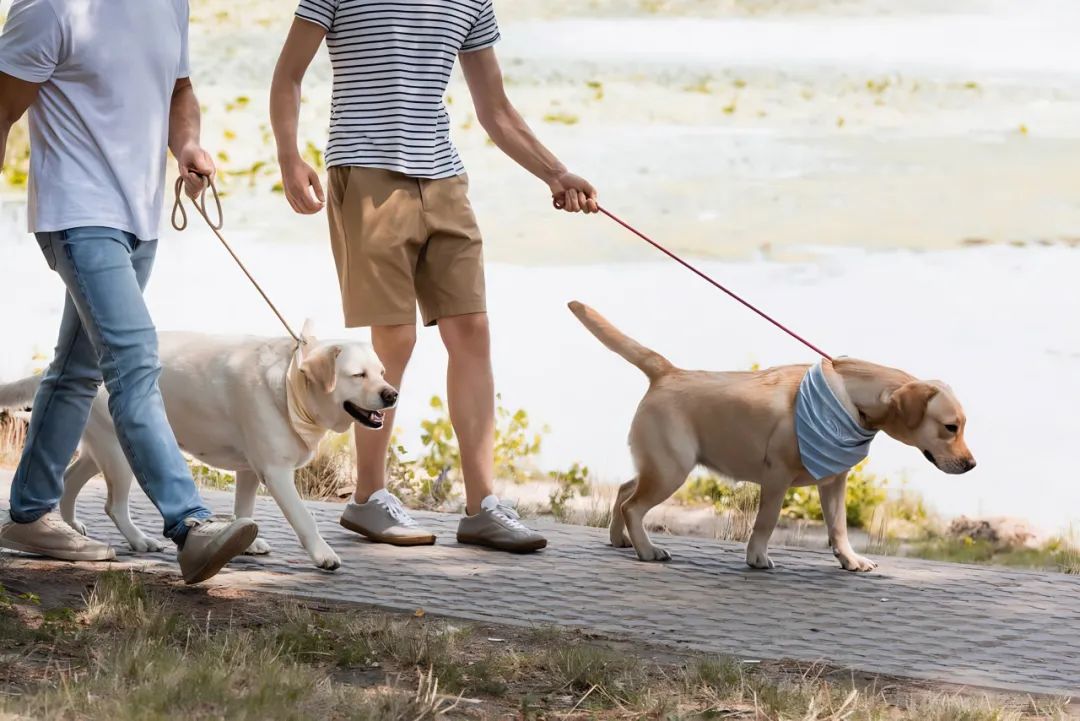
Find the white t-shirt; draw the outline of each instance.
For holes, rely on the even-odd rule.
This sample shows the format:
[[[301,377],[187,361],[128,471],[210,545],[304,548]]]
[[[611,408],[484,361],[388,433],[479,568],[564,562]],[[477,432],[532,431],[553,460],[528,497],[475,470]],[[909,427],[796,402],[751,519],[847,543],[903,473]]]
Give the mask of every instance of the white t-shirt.
[[[29,228],[31,232],[57,231],[80,226],[105,226],[127,231],[144,240],[157,238],[162,207],[170,105],[176,80],[189,75],[187,42],[188,0],[15,0],[0,38],[0,72],[42,86],[29,112],[30,131]]]

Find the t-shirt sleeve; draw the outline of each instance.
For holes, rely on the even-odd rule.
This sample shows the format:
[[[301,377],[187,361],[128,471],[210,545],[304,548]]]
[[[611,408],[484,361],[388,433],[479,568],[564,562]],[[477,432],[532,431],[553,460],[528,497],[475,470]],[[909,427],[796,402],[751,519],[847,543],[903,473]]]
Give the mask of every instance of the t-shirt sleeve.
[[[187,78],[191,76],[189,45],[189,34],[190,8],[188,0],[181,0],[179,11],[180,35],[180,56],[177,79]]]
[[[296,17],[320,25],[328,32],[332,28],[339,0],[300,0],[299,4],[295,13]]]
[[[12,6],[0,37],[0,72],[28,82],[43,83],[51,77],[60,60],[63,42],[62,31],[59,20],[48,0],[15,0]]]
[[[492,0],[485,0],[483,7],[472,28],[462,45],[461,52],[468,52],[480,50],[494,45],[500,38],[500,32],[495,14]]]

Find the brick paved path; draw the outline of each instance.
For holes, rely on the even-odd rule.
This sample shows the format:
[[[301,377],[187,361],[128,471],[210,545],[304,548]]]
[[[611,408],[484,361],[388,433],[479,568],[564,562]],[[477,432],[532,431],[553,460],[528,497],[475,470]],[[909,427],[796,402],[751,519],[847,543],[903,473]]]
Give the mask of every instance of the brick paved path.
[[[455,544],[456,517],[440,514],[416,514],[440,535],[437,546],[403,549],[369,543],[337,526],[338,504],[310,503],[324,537],[342,558],[343,567],[331,574],[313,568],[271,500],[260,496],[256,513],[262,536],[275,549],[270,556],[240,558],[210,583],[254,590],[428,612],[481,621],[514,624],[553,624],[748,658],[819,660],[872,672],[1031,692],[1080,694],[1080,578],[1057,574],[1005,570],[882,557],[876,573],[856,575],[843,572],[827,551],[775,549],[776,570],[752,571],[744,565],[742,545],[670,536],[661,541],[674,555],[668,564],[639,563],[631,551],[607,547],[605,530],[537,522],[550,538],[548,550],[529,556],[514,556]],[[120,562],[176,573],[173,552],[133,556],[101,509],[105,487],[95,480],[82,493],[79,516],[97,537],[110,539],[121,552]],[[138,491],[133,518],[150,535],[159,531],[160,519]],[[211,492],[205,495],[215,511],[231,511],[231,494]],[[0,479],[4,499],[9,474]]]

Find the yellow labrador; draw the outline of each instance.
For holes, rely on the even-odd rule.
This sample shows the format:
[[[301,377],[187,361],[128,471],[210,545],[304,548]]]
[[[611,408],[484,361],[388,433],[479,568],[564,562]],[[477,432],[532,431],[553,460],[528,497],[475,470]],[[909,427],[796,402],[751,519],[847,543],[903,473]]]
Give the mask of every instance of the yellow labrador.
[[[384,380],[382,364],[369,343],[317,341],[309,321],[303,328],[301,349],[289,338],[236,337],[174,332],[160,332],[161,391],[169,421],[181,448],[207,464],[236,472],[235,516],[252,517],[259,483],[265,484],[316,567],[332,571],[340,566],[340,559],[323,538],[294,485],[294,472],[312,461],[321,439],[328,431],[345,432],[355,423],[374,430],[383,427],[384,412],[396,404],[398,392]],[[87,532],[75,515],[76,497],[88,480],[102,472],[108,487],[107,513],[135,552],[160,551],[165,544],[147,535],[129,518],[128,499],[133,476],[109,414],[107,393],[102,387],[94,401],[77,460],[65,471],[61,512],[65,520],[82,534]],[[37,376],[0,387],[0,408],[29,406],[41,380]],[[256,539],[248,554],[269,554],[270,546],[262,539]]]
[[[697,464],[733,479],[761,485],[760,505],[747,550],[746,562],[753,568],[773,568],[767,552],[768,542],[779,518],[785,493],[791,486],[818,485],[831,548],[846,571],[871,571],[877,564],[853,551],[846,530],[845,492],[848,467],[821,478],[808,471],[797,434],[796,409],[801,386],[812,368],[804,364],[750,372],[712,372],[679,370],[665,358],[623,334],[591,308],[573,301],[569,308],[604,345],[644,371],[651,385],[639,406],[630,428],[629,441],[638,476],[620,487],[612,515],[609,538],[615,547],[633,547],[642,561],[668,561],[670,553],[652,543],[642,524],[647,512],[674,494]],[[877,430],[918,449],[941,471],[956,474],[970,471],[976,464],[964,440],[965,414],[949,386],[937,381],[921,381],[901,371],[858,360],[844,358],[820,363],[828,394],[839,403],[855,430],[871,437]]]

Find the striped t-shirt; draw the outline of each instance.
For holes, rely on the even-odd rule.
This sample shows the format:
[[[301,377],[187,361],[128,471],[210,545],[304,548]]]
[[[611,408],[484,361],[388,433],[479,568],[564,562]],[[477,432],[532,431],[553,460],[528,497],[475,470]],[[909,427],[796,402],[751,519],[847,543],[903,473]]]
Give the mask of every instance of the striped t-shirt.
[[[388,169],[416,177],[443,178],[463,174],[464,166],[450,138],[450,121],[443,99],[458,53],[478,50],[493,45],[500,36],[491,0],[300,0],[296,15],[301,19],[319,24],[327,30],[326,41],[334,71],[329,140],[325,156],[328,166],[361,166]]]

